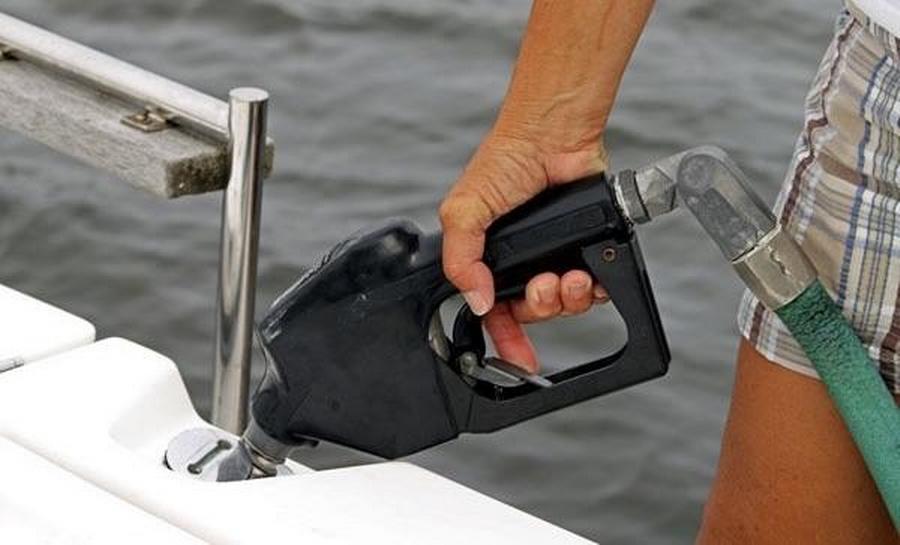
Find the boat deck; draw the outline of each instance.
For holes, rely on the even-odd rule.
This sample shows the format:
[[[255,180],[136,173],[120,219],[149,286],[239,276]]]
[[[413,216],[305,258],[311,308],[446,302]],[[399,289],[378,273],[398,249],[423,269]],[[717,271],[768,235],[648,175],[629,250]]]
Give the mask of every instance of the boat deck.
[[[0,374],[0,462],[12,470],[0,492],[0,533],[4,542],[103,543],[260,543],[285,541],[309,544],[340,543],[392,544],[527,543],[581,544],[589,541],[411,464],[394,462],[316,472],[295,462],[293,476],[227,483],[202,482],[170,471],[161,464],[168,441],[184,429],[211,426],[197,415],[173,360],[135,343],[117,338],[94,341],[94,327],[84,320],[0,285],[0,359],[23,363]]]

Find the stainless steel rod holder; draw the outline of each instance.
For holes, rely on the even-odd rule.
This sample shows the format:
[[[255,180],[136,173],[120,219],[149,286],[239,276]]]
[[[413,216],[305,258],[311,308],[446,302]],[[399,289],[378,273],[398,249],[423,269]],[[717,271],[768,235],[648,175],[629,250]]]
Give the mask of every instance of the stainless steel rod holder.
[[[231,158],[231,175],[223,197],[220,265],[215,334],[216,344],[212,423],[235,434],[241,434],[246,426],[252,346],[264,159],[266,138],[268,94],[263,90],[252,88],[240,88],[231,91],[229,98],[229,142]]]

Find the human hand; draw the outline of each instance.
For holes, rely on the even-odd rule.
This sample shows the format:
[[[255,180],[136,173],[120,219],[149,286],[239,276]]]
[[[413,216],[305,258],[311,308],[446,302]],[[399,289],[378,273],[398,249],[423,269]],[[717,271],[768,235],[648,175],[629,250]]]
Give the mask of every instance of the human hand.
[[[538,362],[534,349],[521,324],[586,312],[594,302],[605,302],[609,298],[602,286],[594,285],[592,277],[586,271],[574,270],[559,276],[553,273],[538,274],[528,282],[523,299],[495,304],[494,278],[483,260],[486,231],[493,221],[551,186],[565,183],[604,170],[607,164],[606,153],[599,138],[580,146],[550,148],[535,140],[501,133],[495,129],[482,143],[441,205],[440,216],[444,234],[443,251],[443,265],[446,276],[460,290],[473,313],[484,317],[484,324],[498,351],[500,357],[530,372],[538,371]]]

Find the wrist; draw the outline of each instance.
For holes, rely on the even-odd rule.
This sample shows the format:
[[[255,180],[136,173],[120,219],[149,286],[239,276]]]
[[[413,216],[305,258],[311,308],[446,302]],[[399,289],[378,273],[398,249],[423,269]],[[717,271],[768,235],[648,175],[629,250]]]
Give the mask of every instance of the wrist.
[[[500,116],[486,139],[485,145],[494,148],[529,157],[534,162],[541,165],[544,175],[550,184],[561,183],[604,171],[608,168],[608,155],[604,145],[602,130],[580,127],[573,120],[567,128],[564,123],[513,122]]]

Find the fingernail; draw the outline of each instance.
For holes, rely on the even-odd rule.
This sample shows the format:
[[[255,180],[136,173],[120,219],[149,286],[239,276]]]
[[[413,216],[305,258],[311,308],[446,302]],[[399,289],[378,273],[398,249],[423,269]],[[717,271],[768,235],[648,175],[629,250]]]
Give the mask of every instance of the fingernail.
[[[462,293],[464,298],[469,307],[476,316],[483,316],[491,309],[486,299],[478,292],[473,290]]]
[[[540,302],[546,304],[554,302],[555,297],[556,295],[555,291],[554,286],[550,285],[543,285],[537,287],[538,297]]]
[[[569,286],[568,291],[570,296],[576,297],[580,296],[588,289],[588,284],[584,282],[575,282]]]

